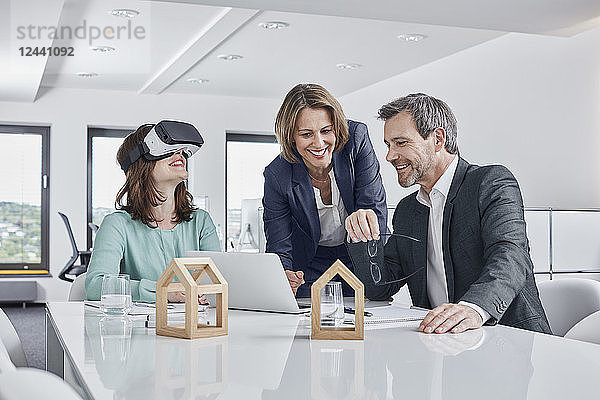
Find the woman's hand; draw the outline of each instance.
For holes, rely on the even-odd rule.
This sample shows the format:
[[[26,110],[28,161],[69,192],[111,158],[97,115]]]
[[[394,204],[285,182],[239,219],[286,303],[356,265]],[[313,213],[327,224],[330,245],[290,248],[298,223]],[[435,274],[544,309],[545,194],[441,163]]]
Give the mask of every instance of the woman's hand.
[[[178,291],[180,292],[169,292],[168,295],[168,302],[180,303],[185,302],[185,292],[184,292]],[[208,302],[206,298],[206,295],[202,294],[198,296],[198,303],[203,305],[208,304]]]
[[[304,275],[303,271],[297,271],[285,270],[285,272],[293,292],[294,296],[295,296],[300,285],[304,284],[305,282],[303,277]]]
[[[348,216],[345,221],[345,227],[352,241],[357,242],[361,241],[364,242],[371,240],[379,240],[379,226],[377,217],[374,211],[369,209],[360,209]]]

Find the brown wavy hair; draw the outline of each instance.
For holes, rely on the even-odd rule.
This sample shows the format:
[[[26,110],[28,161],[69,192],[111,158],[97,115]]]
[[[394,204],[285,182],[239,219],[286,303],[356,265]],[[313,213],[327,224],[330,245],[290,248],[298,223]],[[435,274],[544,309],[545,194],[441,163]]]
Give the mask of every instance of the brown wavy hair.
[[[337,100],[323,87],[317,84],[298,84],[288,92],[278,112],[275,122],[275,134],[280,145],[283,158],[292,163],[300,162],[299,161],[294,140],[294,133],[297,127],[297,120],[301,110],[305,108],[323,108],[327,110],[333,123],[333,127],[336,137],[336,143],[334,151],[338,151],[342,149],[348,140],[349,135],[347,122],[341,106]]]
[[[129,168],[126,173],[126,181],[119,191],[115,201],[115,209],[127,211],[133,220],[139,220],[146,225],[152,228],[157,228],[157,221],[152,213],[152,208],[157,206],[166,201],[166,196],[159,191],[151,174],[157,161],[150,161],[141,156]],[[172,222],[178,223],[192,220],[192,214],[197,210],[193,203],[193,197],[187,190],[185,180],[176,186],[174,195],[175,205],[175,218]],[[146,124],[141,126],[135,131],[127,136],[117,152],[117,160],[121,163],[133,149],[141,143],[149,131],[153,128],[155,124]]]

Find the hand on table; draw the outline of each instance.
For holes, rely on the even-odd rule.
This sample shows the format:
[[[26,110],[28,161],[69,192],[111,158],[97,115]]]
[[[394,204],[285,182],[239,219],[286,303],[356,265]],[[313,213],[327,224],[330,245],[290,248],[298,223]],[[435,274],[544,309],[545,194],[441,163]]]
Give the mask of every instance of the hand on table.
[[[304,275],[303,271],[297,271],[285,270],[286,275],[292,289],[294,296],[295,296],[300,285],[304,284],[305,283],[304,279]]]
[[[445,333],[449,331],[452,333],[459,333],[471,329],[475,329],[479,328],[484,324],[480,314],[472,308],[466,305],[443,303],[429,312],[419,326],[419,332],[430,333]]]
[[[379,226],[377,217],[374,211],[369,209],[360,209],[348,216],[345,221],[345,228],[353,242],[358,242],[360,241],[365,242],[371,240],[379,240]]]
[[[169,292],[168,295],[168,302],[173,302],[178,303],[185,302],[185,292],[178,291],[180,292]],[[202,294],[198,296],[198,303],[203,305],[207,305],[208,303],[207,298],[206,300],[206,295]]]

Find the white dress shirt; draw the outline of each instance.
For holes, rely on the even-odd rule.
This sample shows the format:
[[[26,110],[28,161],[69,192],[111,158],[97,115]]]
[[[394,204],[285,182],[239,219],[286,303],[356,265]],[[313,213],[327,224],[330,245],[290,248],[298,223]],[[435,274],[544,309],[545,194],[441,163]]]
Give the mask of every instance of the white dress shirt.
[[[319,246],[326,246],[331,247],[343,244],[346,236],[346,232],[344,224],[345,220],[348,215],[340,195],[339,189],[336,182],[333,167],[329,173],[331,183],[332,201],[332,205],[325,205],[322,200],[320,190],[314,187],[315,197],[319,218],[321,234],[319,242]]]
[[[453,160],[441,177],[437,181],[428,195],[425,190],[421,187],[416,197],[419,202],[430,208],[428,226],[427,251],[427,291],[430,304],[433,308],[449,301],[442,245],[443,236],[442,229],[444,210],[445,204],[458,163],[458,157],[455,155]],[[491,317],[488,313],[480,307],[471,303],[460,301],[459,304],[463,304],[472,308],[481,315],[483,322],[485,322]]]

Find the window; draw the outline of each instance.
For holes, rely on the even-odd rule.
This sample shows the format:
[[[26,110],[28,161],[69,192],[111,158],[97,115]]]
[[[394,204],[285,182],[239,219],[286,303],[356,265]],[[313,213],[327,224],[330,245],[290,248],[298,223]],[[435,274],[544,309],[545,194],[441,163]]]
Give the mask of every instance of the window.
[[[126,180],[116,158],[117,151],[126,136],[134,130],[119,129],[88,128],[88,132],[87,207],[87,221],[99,226],[105,216],[115,210],[114,205],[117,193]],[[88,228],[88,248],[92,246],[92,239],[93,231]]]
[[[264,169],[280,152],[280,147],[273,134],[248,134],[227,132],[226,137],[226,207],[227,211],[226,220],[226,251],[255,251],[264,250],[264,232],[262,224],[262,200],[264,182],[263,173]]]
[[[48,274],[48,205],[49,127],[6,125],[0,125],[0,206],[0,275],[39,274]]]

